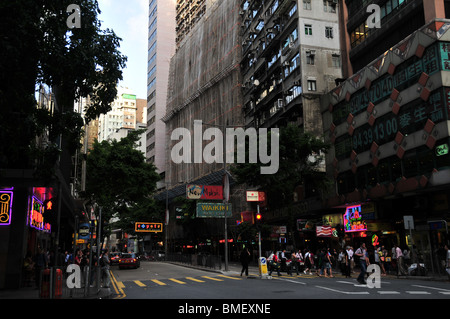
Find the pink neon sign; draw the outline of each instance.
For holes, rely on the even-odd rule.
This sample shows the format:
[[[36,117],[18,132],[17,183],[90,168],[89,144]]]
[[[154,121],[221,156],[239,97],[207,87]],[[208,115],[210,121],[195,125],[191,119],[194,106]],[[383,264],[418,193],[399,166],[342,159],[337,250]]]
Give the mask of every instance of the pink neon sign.
[[[353,205],[355,206],[351,206],[347,207],[343,217],[344,221],[345,232],[352,232],[365,231],[367,230],[367,226],[366,221],[362,220],[361,211],[361,205]]]

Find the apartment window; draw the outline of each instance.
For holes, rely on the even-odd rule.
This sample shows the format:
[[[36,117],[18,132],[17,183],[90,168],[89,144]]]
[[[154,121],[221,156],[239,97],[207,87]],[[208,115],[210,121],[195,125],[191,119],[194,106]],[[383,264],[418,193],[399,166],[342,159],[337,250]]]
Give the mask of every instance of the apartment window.
[[[315,55],[310,53],[311,52],[307,52],[306,56],[306,60],[308,65],[314,65],[315,63]]]
[[[311,0],[303,0],[303,8],[306,10],[311,10]]]
[[[323,0],[323,4],[324,12],[336,13],[336,4],[329,0]]]
[[[297,10],[297,3],[296,0],[289,10],[288,15],[289,19],[290,18],[294,15]]]
[[[317,90],[316,85],[316,80],[307,80],[307,85],[308,91],[315,91]]]
[[[332,54],[332,67],[336,68],[340,68],[341,66],[341,62],[340,55],[336,54]]]
[[[305,24],[305,35],[312,35],[312,25],[308,24]]]
[[[326,38],[333,38],[333,27],[325,27],[325,34]]]

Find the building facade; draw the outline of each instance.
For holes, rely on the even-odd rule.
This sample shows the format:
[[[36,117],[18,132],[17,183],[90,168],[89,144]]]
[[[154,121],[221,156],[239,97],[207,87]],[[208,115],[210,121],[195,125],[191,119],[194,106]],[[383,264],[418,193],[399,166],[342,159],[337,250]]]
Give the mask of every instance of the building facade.
[[[147,160],[155,165],[158,173],[163,174],[166,169],[166,140],[165,123],[160,119],[166,114],[166,104],[168,84],[169,64],[171,58],[175,51],[175,16],[176,0],[149,0],[148,42],[147,86],[147,114],[146,153]]]
[[[333,146],[326,159],[328,175],[336,181],[336,191],[328,200],[328,207],[340,208],[345,212],[357,208],[359,217],[344,222],[346,241],[364,241],[374,247],[373,238],[377,238],[377,243],[391,247],[396,244],[411,250],[415,261],[425,262],[429,270],[439,271],[439,263],[435,253],[441,245],[448,244],[448,234],[446,228],[449,211],[450,180],[449,129],[448,95],[449,75],[448,71],[449,21],[439,18],[445,14],[444,1],[389,1],[377,1],[381,9],[381,28],[368,29],[364,19],[362,1],[346,1],[348,8],[347,39],[351,40],[348,46],[350,66],[354,73],[321,100],[325,134]],[[370,206],[365,212],[363,206]],[[364,6],[371,2],[365,1]]]
[[[265,127],[279,127],[291,122],[303,127],[305,131],[313,132],[320,136],[322,130],[319,99],[321,95],[335,87],[335,80],[341,77],[341,55],[339,39],[339,7],[332,1],[276,1],[242,1],[240,14],[243,20],[241,27],[243,35],[242,42],[243,55],[242,66],[245,120],[246,126]]]

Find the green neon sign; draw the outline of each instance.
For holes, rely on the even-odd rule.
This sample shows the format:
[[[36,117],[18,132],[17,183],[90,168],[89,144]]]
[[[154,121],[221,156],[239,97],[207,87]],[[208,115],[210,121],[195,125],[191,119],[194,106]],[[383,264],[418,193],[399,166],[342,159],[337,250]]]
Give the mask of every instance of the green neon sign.
[[[443,144],[436,147],[436,155],[439,156],[447,155],[449,153],[449,149],[448,144]]]

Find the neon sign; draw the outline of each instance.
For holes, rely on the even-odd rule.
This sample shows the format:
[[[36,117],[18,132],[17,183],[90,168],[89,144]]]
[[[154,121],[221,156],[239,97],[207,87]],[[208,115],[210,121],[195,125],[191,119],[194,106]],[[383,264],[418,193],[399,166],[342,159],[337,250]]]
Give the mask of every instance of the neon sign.
[[[363,219],[362,221],[361,209],[361,205],[354,205],[356,206],[351,206],[347,207],[346,211],[343,217],[344,221],[344,224],[345,232],[351,232],[366,231],[367,227],[366,223]]]
[[[42,202],[38,200],[35,196],[31,196],[31,204],[29,224],[32,227],[39,230],[43,230],[44,228],[43,213],[44,207]]]
[[[11,223],[11,217],[13,198],[13,188],[9,188],[7,189],[0,189],[0,226],[6,225],[10,225]]]

